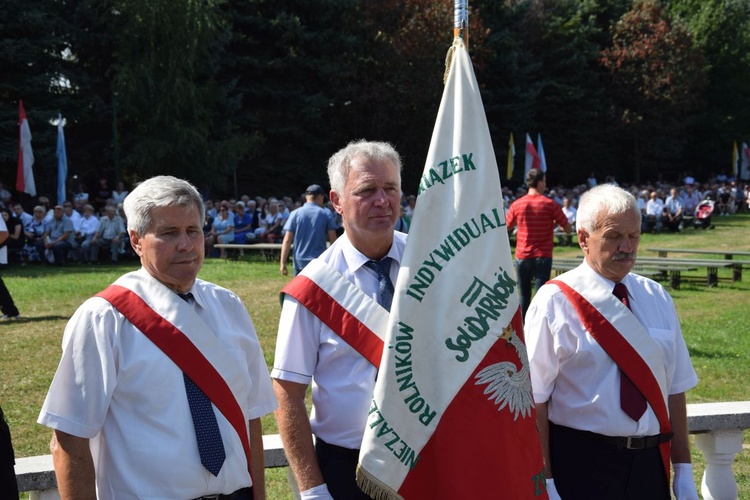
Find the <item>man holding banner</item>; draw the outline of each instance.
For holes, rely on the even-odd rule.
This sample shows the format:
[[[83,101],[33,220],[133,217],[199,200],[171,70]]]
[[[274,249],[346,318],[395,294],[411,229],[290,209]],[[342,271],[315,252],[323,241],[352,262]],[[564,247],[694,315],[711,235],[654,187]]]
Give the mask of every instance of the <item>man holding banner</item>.
[[[355,483],[357,461],[383,349],[383,338],[393,294],[393,283],[397,277],[406,241],[406,234],[393,231],[400,207],[401,161],[397,152],[387,143],[358,141],[351,143],[328,160],[330,199],[337,212],[342,215],[345,232],[318,258],[313,260],[282,290],[283,305],[279,327],[272,379],[279,404],[276,419],[290,465],[303,499],[368,499]],[[313,409],[309,419],[306,411],[305,394],[311,382]]]
[[[605,184],[593,188],[581,197],[577,214],[577,236],[586,259],[579,267],[552,280],[538,291],[527,313],[525,327],[539,427],[546,461],[546,473],[563,499],[605,498],[610,499],[669,499],[670,461],[674,471],[673,491],[678,500],[698,498],[692,475],[687,425],[685,392],[697,384],[697,377],[690,360],[672,299],[662,286],[647,278],[631,273],[636,257],[640,236],[641,215],[633,196],[615,185]]]

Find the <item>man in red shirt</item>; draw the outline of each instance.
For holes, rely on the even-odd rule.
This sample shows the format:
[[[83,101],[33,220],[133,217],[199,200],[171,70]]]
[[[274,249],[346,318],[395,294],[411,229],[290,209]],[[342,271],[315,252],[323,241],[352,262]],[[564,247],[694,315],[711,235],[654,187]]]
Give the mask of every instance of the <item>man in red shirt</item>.
[[[545,172],[538,169],[530,169],[526,177],[528,193],[511,204],[506,217],[506,223],[509,231],[517,227],[515,256],[516,260],[517,278],[519,283],[521,311],[524,318],[531,300],[531,283],[534,278],[536,291],[550,279],[553,245],[553,234],[556,223],[567,233],[572,233],[572,228],[559,205],[544,195],[546,184]]]

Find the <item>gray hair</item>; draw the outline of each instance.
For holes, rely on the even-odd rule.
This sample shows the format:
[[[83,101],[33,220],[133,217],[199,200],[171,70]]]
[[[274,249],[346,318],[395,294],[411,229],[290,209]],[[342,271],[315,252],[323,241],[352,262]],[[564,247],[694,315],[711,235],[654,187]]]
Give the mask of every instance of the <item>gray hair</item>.
[[[601,224],[601,215],[614,215],[624,213],[631,209],[638,217],[640,226],[641,213],[638,208],[636,200],[632,194],[614,184],[601,184],[585,192],[580,199],[576,219],[576,229],[583,229],[590,233],[597,230]]]
[[[382,161],[391,161],[395,166],[399,174],[399,185],[402,168],[402,164],[400,156],[391,144],[386,142],[378,142],[360,140],[351,142],[344,148],[335,153],[329,160],[328,165],[328,172],[329,182],[332,190],[342,195],[353,162],[358,159]]]
[[[145,235],[152,222],[151,215],[152,209],[158,207],[195,207],[199,210],[201,223],[205,218],[205,210],[201,196],[195,187],[187,181],[170,176],[155,176],[137,185],[124,200],[123,206],[127,220],[128,230],[133,230],[140,236]]]

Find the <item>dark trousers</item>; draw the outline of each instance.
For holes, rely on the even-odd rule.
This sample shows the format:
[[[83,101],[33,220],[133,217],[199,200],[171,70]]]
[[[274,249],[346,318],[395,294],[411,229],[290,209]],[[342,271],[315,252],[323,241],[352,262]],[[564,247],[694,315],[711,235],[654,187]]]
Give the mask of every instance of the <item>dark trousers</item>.
[[[333,498],[337,500],[371,500],[356,484],[356,469],[358,462],[359,450],[350,449],[326,443],[317,437],[316,444],[316,454],[320,469],[329,491]]]
[[[552,262],[552,258],[542,257],[537,258],[523,259],[517,259],[515,262],[517,273],[522,318],[525,318],[526,313],[531,301],[531,288],[533,279],[536,291],[550,279]]]
[[[4,314],[10,316],[18,316],[19,312],[9,292],[1,277],[0,279],[0,310]]]
[[[5,421],[3,412],[0,406],[0,498],[7,499],[18,499],[19,495],[15,474],[14,465],[15,465],[14,454],[9,427]]]
[[[641,450],[620,449],[584,436],[578,431],[550,423],[550,451],[552,467],[552,473],[557,491],[563,499],[589,500],[667,500],[671,498],[669,487],[658,446]]]

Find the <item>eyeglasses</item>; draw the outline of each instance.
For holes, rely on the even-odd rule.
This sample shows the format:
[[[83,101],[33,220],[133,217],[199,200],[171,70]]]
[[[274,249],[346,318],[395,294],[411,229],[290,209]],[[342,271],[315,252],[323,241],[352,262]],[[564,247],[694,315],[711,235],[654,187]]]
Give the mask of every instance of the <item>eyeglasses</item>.
[[[228,208],[222,207],[218,210],[223,211],[227,211],[227,209]]]

